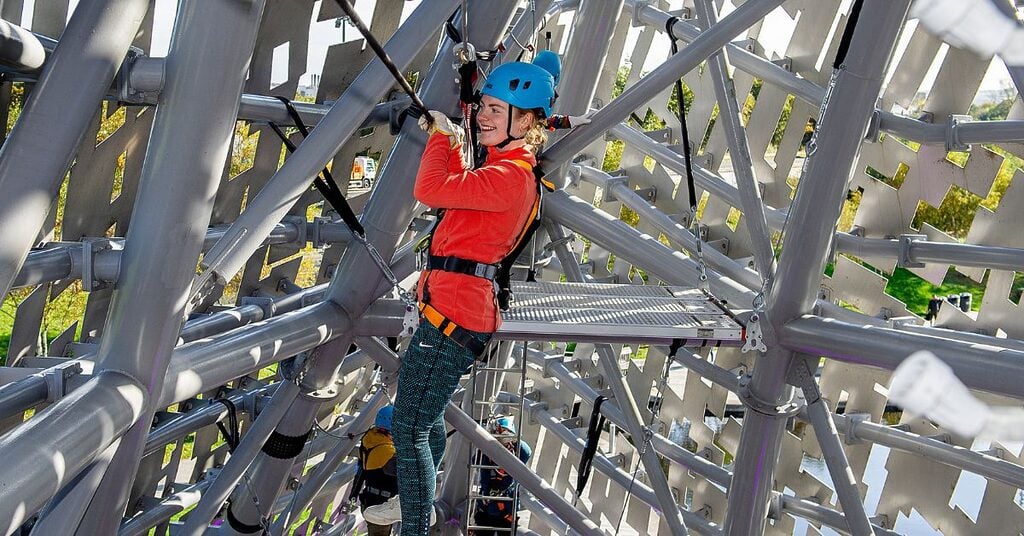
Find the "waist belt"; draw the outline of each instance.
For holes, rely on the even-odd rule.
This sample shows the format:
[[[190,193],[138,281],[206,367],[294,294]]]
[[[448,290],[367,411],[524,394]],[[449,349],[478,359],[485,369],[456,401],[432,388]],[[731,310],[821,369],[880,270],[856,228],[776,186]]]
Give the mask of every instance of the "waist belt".
[[[422,302],[419,305],[419,309],[424,319],[456,343],[473,353],[475,357],[481,356],[485,349],[486,345],[475,337],[473,332],[459,326],[450,320],[430,305]]]
[[[393,496],[393,493],[389,491],[380,489],[372,486],[368,485],[364,487],[364,492],[381,497],[387,499]]]
[[[451,256],[436,256],[432,255],[428,257],[426,268],[430,270],[439,270],[464,274],[482,278],[492,281],[495,279],[499,266],[494,264],[488,264],[457,257]]]

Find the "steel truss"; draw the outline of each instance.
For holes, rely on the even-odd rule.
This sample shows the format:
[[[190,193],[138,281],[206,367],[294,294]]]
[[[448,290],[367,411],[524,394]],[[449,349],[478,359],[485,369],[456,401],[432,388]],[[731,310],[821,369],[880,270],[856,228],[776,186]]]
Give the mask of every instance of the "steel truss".
[[[984,452],[906,415],[900,428],[880,423],[886,397],[867,394],[913,350],[928,349],[944,360],[969,387],[1020,402],[1024,326],[1005,304],[986,301],[979,320],[946,311],[941,326],[925,326],[877,295],[855,303],[865,314],[841,308],[826,290],[863,290],[823,276],[827,263],[842,265],[849,280],[869,281],[838,254],[915,270],[949,266],[989,275],[990,288],[1024,266],[1024,241],[986,221],[1019,224],[1020,186],[963,241],[860,221],[857,233],[836,230],[848,189],[861,183],[865,162],[890,161],[894,135],[947,152],[985,143],[1005,143],[1019,156],[1024,129],[1019,98],[1009,120],[928,122],[890,112],[895,97],[884,84],[890,63],[906,74],[933,37],[918,33],[904,57],[893,59],[911,0],[856,0],[858,15],[838,20],[834,41],[849,41],[834,70],[797,58],[770,61],[735,37],[756,31],[773,10],[800,10],[807,20],[832,21],[840,1],[810,7],[780,0],[748,0],[719,18],[720,2],[697,0],[670,14],[666,1],[423,1],[398,25],[404,1],[378,1],[371,29],[386,33],[388,54],[402,71],[418,73],[418,93],[429,106],[454,116],[458,108],[451,39],[439,39],[445,19],[468,7],[469,39],[480,51],[504,44],[506,58],[516,57],[532,39],[565,46],[558,112],[591,119],[548,145],[541,162],[564,187],[545,198],[545,225],[533,252],[543,279],[588,282],[651,283],[698,287],[697,264],[707,261],[711,293],[748,321],[757,312],[769,347],[755,356],[732,349],[680,349],[676,367],[663,379],[666,351],[651,347],[644,362],[621,361],[624,345],[637,346],[627,327],[591,340],[503,342],[502,351],[525,367],[532,391],[493,385],[497,399],[526,408],[525,438],[558,461],[537,456],[526,466],[481,427],[462,391],[444,413],[453,430],[437,506],[448,519],[462,517],[470,442],[518,480],[529,519],[519,530],[606,535],[617,521],[637,532],[749,535],[792,531],[794,518],[849,534],[896,534],[895,510],[917,507],[948,531],[1019,524],[1024,514],[999,509],[966,526],[931,504],[880,504],[874,517],[865,502],[864,465],[871,444],[946,471],[969,471],[1008,493],[1024,486],[1021,460],[998,445]],[[304,1],[181,0],[167,59],[147,58],[136,45],[152,23],[147,0],[100,0],[80,3],[63,29],[60,10],[35,9],[61,34],[56,43],[5,21],[0,56],[10,77],[34,82],[0,154],[0,291],[24,292],[0,381],[1,452],[11,463],[0,464],[0,533],[16,534],[163,534],[172,523],[176,534],[287,532],[306,511],[314,514],[301,525],[324,534],[345,534],[356,520],[342,504],[355,469],[348,456],[395,384],[400,357],[384,338],[400,332],[402,307],[367,251],[330,215],[309,220],[310,180],[333,159],[338,170],[368,142],[387,156],[372,192],[353,201],[368,238],[402,281],[415,274],[412,247],[425,224],[411,192],[424,137],[415,124],[398,120],[409,100],[388,95],[394,85],[382,63],[352,43],[339,44],[346,73],[323,87],[317,103],[295,105],[306,123],[317,126],[283,163],[277,140],[261,139],[252,170],[225,176],[237,122],[290,124],[284,105],[257,85],[270,79],[269,52],[286,32],[275,21],[308,23]],[[742,119],[743,98],[756,77],[762,82],[760,99],[791,100],[794,112],[818,118],[792,201],[785,180],[762,157],[779,112]],[[108,219],[86,217],[84,206],[106,200],[108,182],[83,189],[80,178],[111,171],[90,161],[99,102],[126,107],[126,124],[107,147],[121,143],[134,202],[119,201]],[[689,110],[693,139],[702,140],[694,175],[707,200],[700,223],[676,216],[688,203],[673,176],[686,171],[665,92],[680,77],[697,94]],[[46,302],[75,280],[90,293],[82,337],[66,330],[58,353],[41,353],[35,342]],[[609,98],[630,26],[642,27],[633,60],[640,64],[667,23],[686,46],[645,75],[634,69],[622,94]],[[586,493],[570,489],[569,473],[585,443],[580,419],[602,394],[610,431],[594,459],[595,481]],[[293,254],[309,244],[320,252],[318,284],[298,285]],[[807,482],[797,467],[804,452],[823,459],[832,485]],[[668,132],[641,132],[629,117],[651,110],[668,118]],[[713,435],[703,423],[705,410],[722,418],[728,398],[744,412]],[[607,137],[625,143],[621,170],[601,171]],[[238,444],[220,445],[216,423],[244,422]],[[239,273],[245,293],[230,306],[212,306]],[[796,154],[802,129],[786,126],[779,151]],[[845,414],[838,414],[839,375],[852,379]],[[967,166],[963,184],[977,194],[984,168]],[[60,197],[64,235],[35,249],[52,231]],[[130,231],[100,238],[110,222],[130,218]],[[741,211],[741,226],[727,230],[722,207]],[[589,240],[588,263],[581,262],[576,234]],[[270,438],[290,444],[287,455],[266,448]],[[634,226],[619,218],[621,207],[640,217]],[[460,523],[444,523],[436,530],[456,534]],[[317,19],[337,16],[325,2]],[[686,420],[687,442],[675,430]],[[707,126],[716,105],[718,128]],[[2,2],[0,17],[16,18]],[[496,340],[522,339],[499,331]],[[817,47],[833,46],[823,33]]]

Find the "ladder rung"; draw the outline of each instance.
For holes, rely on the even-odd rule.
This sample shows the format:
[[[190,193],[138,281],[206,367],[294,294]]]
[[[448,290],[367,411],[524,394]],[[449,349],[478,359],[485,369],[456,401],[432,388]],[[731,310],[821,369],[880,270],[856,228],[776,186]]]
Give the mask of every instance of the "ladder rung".
[[[514,497],[492,496],[485,496],[477,494],[472,494],[468,497],[471,499],[478,500],[491,500],[501,502],[512,502],[516,500]]]
[[[517,374],[521,372],[518,368],[491,367],[477,367],[477,371],[507,372]]]
[[[495,470],[504,468],[502,466],[494,465],[472,464],[470,466],[471,468],[480,469],[488,469]]]
[[[513,530],[512,528],[504,527],[494,527],[475,525],[469,525],[466,529],[473,530],[487,530],[497,532],[507,532],[511,533]]]

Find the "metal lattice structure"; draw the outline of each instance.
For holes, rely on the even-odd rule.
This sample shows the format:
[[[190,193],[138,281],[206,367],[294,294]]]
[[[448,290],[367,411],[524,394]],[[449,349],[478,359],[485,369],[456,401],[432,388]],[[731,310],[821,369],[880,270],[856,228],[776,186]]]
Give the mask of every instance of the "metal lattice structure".
[[[479,448],[520,482],[520,533],[637,534],[1018,534],[1024,526],[1024,464],[1019,446],[973,442],[906,413],[894,424],[886,390],[891,370],[916,349],[929,349],[990,403],[1019,406],[1024,394],[1024,313],[1012,295],[1016,273],[1024,272],[1024,188],[1018,168],[994,205],[981,206],[961,237],[914,218],[959,192],[989,198],[1011,155],[1024,158],[1024,107],[1018,94],[1004,121],[976,121],[967,115],[992,59],[948,44],[908,16],[911,0],[529,0],[377,0],[369,26],[430,107],[457,115],[454,53],[442,25],[458,10],[467,9],[469,39],[480,51],[505,46],[496,62],[516,58],[530,41],[560,52],[564,62],[557,113],[590,116],[590,123],[553,137],[541,159],[561,188],[545,198],[545,225],[528,256],[541,282],[528,285],[493,351],[509,370],[459,392],[444,415],[452,429],[437,504],[444,519],[465,520],[467,460]],[[345,171],[356,155],[379,155],[383,165],[371,190],[345,189],[372,242],[406,285],[416,281],[412,245],[427,224],[411,190],[425,135],[399,113],[409,105],[373,52],[357,39],[330,46],[314,102],[294,104],[312,131],[288,157],[268,123],[293,125],[279,97],[295,98],[312,31],[342,16],[336,3],[289,0],[180,0],[167,58],[150,57],[156,2],[148,0],[35,1],[29,22],[23,0],[4,0],[0,110],[19,114],[0,149],[0,290],[14,317],[0,391],[0,522],[4,534],[284,534],[348,534],[358,518],[343,508],[355,470],[351,451],[394,385],[401,353],[386,339],[402,332],[402,308],[383,274],[309,183],[326,164]],[[926,321],[885,290],[897,268],[938,285],[957,272],[985,286],[976,314],[947,304]],[[535,453],[527,467],[485,431],[469,393],[523,408],[522,434]],[[701,208],[698,222],[689,211],[672,86],[680,77],[688,90],[686,112]],[[589,415],[600,395],[610,425],[600,444],[590,485],[578,497],[573,489]],[[778,20],[789,20],[793,33],[770,58],[764,48]],[[743,352],[741,324],[763,330],[767,351]],[[51,311],[70,302],[84,304],[78,317],[53,327]],[[668,345],[689,321],[695,331],[670,362]],[[698,265],[707,262],[710,299],[699,291]],[[666,126],[645,131],[637,121],[650,113]],[[989,1],[1017,25],[1012,2]],[[667,51],[667,27],[683,45],[675,56]],[[457,534],[464,522],[435,526],[439,533]],[[1010,66],[1009,77],[1022,88],[1024,70]],[[607,287],[621,313],[601,301]],[[601,170],[621,149],[617,170]],[[588,283],[589,296],[562,281]]]

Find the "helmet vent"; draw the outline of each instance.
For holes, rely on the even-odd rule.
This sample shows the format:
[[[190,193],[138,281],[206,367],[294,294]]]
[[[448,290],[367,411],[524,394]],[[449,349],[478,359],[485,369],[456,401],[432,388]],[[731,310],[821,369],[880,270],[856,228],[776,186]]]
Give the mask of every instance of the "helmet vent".
[[[516,78],[509,81],[509,87],[510,91],[515,91],[518,89],[520,82],[520,78]]]

